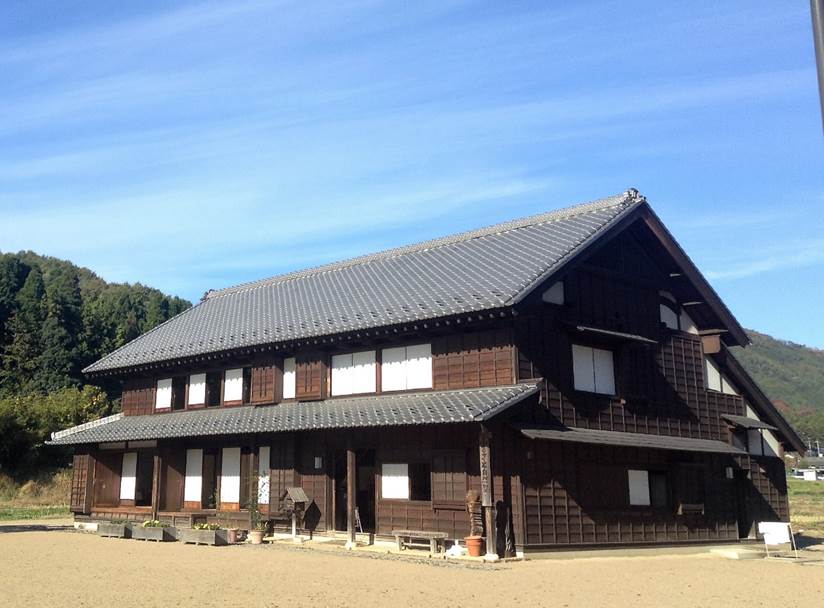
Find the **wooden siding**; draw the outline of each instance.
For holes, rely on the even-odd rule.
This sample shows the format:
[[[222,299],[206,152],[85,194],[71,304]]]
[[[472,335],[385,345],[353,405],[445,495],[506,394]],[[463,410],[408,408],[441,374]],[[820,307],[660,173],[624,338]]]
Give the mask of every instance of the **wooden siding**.
[[[734,465],[732,458],[706,455],[687,455],[661,451],[570,444],[562,442],[534,441],[529,447],[531,457],[526,461],[524,473],[525,546],[552,546],[612,544],[665,543],[692,541],[724,541],[738,539],[733,480],[726,480],[724,467]],[[666,508],[635,507],[629,506],[627,470],[633,468],[667,472],[672,503]],[[678,468],[686,465],[698,466],[703,471],[705,503],[705,514],[677,515],[675,502],[680,489]]]
[[[788,502],[786,472],[783,461],[779,458],[758,456],[750,456],[749,460],[750,470],[750,517],[753,522],[764,521],[789,521],[789,507]]]
[[[73,513],[80,514],[87,514],[91,512],[93,488],[93,468],[94,462],[90,454],[81,452],[74,454],[73,463],[73,471],[70,500],[70,509]]]
[[[727,441],[729,432],[721,414],[744,415],[744,401],[741,397],[707,391],[704,382],[704,359],[700,336],[658,329],[658,344],[645,344],[628,341],[595,340],[571,328],[555,310],[543,310],[518,320],[516,327],[516,341],[518,345],[518,371],[520,379],[543,377],[546,381],[543,391],[544,409],[530,413],[527,418],[534,423],[558,424],[603,430],[643,433]],[[574,390],[572,343],[584,343],[610,349],[614,354],[616,370],[616,396],[601,395]]]
[[[153,413],[155,401],[156,379],[130,379],[125,382],[122,394],[121,405],[122,412],[126,415],[140,415]]]
[[[271,514],[278,514],[283,512],[284,508],[283,500],[285,496],[287,488],[298,486],[300,481],[295,466],[295,449],[294,434],[279,435],[272,441],[270,449],[270,487],[269,510]]]
[[[509,328],[503,328],[478,332],[460,333],[437,338],[432,342],[433,358],[433,388],[437,390],[458,389],[512,384],[515,380],[514,357],[512,334]]]

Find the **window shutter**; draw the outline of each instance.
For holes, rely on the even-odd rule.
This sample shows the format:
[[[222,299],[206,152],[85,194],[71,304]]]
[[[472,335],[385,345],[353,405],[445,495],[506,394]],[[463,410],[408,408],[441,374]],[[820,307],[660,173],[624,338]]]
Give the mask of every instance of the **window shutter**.
[[[251,404],[266,404],[275,402],[275,378],[276,368],[273,364],[251,367],[251,377],[250,400]]]
[[[437,450],[433,452],[432,469],[432,500],[434,508],[464,508],[467,490],[466,459],[465,450]]]

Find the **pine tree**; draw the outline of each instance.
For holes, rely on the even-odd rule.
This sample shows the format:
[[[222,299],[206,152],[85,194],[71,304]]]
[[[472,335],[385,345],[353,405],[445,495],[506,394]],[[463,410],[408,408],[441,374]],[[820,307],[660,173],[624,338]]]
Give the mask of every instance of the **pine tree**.
[[[5,394],[13,393],[30,388],[35,378],[43,346],[42,331],[46,319],[45,298],[45,285],[39,268],[33,267],[28,274],[22,287],[16,296],[16,310],[8,324],[9,341],[3,353],[3,366],[0,386]]]
[[[79,365],[80,347],[83,329],[78,273],[66,268],[59,268],[49,275],[46,291],[46,318],[42,332],[42,352],[38,360],[38,369],[34,381],[35,388],[43,392],[47,392],[70,386],[77,386],[81,384]]]

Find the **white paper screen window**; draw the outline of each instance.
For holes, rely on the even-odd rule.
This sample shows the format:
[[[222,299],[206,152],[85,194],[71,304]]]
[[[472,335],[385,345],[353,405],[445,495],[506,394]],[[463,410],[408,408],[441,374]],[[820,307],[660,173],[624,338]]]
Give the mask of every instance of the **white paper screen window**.
[[[270,481],[270,446],[263,446],[259,448],[258,473],[258,502],[265,505],[269,505]]]
[[[650,506],[649,476],[648,471],[644,470],[628,470],[629,498],[630,505],[637,506]]]
[[[201,405],[205,403],[206,374],[194,374],[189,376],[188,397],[187,401],[188,405]]]
[[[612,351],[572,344],[574,385],[576,390],[605,394],[615,394],[614,363]]]
[[[432,388],[432,366],[431,343],[411,346],[390,348],[382,351],[382,364],[381,374],[383,391],[414,390],[412,389]]]
[[[186,467],[184,487],[184,501],[189,502],[200,502],[202,498],[202,473],[203,449],[186,449]]]
[[[291,399],[295,398],[296,390],[296,359],[292,357],[284,359],[283,366],[283,399]]]
[[[334,396],[376,392],[376,384],[375,351],[365,351],[361,352],[332,356],[332,395]]]
[[[230,369],[225,371],[224,382],[224,402],[241,401],[243,396],[243,371],[242,367],[237,369]]]
[[[408,464],[383,464],[381,470],[381,494],[382,498],[391,499],[409,499],[409,487]]]
[[[135,500],[137,457],[137,452],[129,452],[123,454],[122,466],[120,484],[120,492],[119,496],[121,500]]]
[[[222,452],[220,498],[221,503],[240,503],[240,470],[241,448],[237,447],[235,448],[223,448]]]
[[[706,388],[715,391],[721,391],[722,387],[721,376],[719,369],[713,361],[709,357],[705,357],[705,362]]]
[[[171,377],[166,379],[157,380],[156,391],[155,409],[168,409],[171,407],[172,393],[172,381]]]

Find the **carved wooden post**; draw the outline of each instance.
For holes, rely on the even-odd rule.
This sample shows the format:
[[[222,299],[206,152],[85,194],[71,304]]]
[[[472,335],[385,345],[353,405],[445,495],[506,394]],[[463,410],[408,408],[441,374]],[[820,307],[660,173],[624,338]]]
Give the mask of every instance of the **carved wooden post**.
[[[479,441],[480,476],[481,480],[481,503],[484,511],[484,515],[486,530],[486,554],[485,558],[490,560],[498,558],[495,552],[495,528],[494,507],[492,487],[491,448],[490,449],[491,438],[491,434],[487,428],[482,426]]]
[[[356,545],[356,534],[355,519],[356,497],[356,454],[353,448],[348,448],[347,451],[347,548],[354,548]]]

